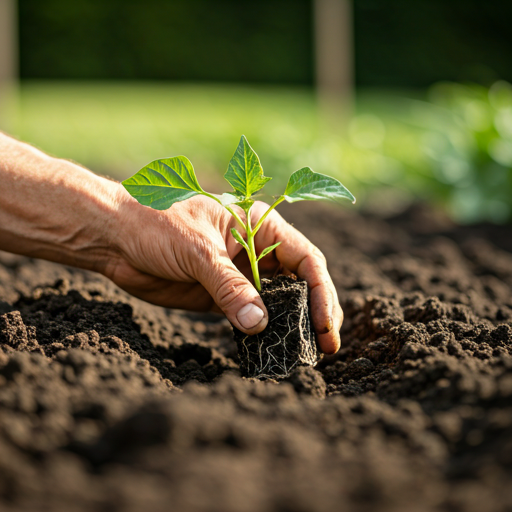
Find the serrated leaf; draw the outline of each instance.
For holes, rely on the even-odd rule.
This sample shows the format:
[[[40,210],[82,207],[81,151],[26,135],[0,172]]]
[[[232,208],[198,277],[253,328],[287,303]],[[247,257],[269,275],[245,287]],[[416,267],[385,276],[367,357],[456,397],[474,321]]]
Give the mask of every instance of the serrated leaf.
[[[165,210],[175,203],[189,198],[203,192],[196,178],[191,162],[185,156],[178,156],[172,158],[156,160],[145,166],[133,176],[122,182],[126,190],[140,203],[158,210]]]
[[[285,200],[291,203],[304,200],[324,200],[339,201],[343,199],[348,199],[355,203],[356,199],[348,189],[340,182],[336,179],[313,171],[308,166],[293,173],[288,182],[284,195]]]
[[[267,255],[271,252],[281,244],[281,242],[279,242],[275,244],[264,249],[261,253],[257,259],[257,261],[258,261]]]
[[[235,152],[229,163],[224,177],[231,185],[237,194],[241,195],[246,198],[250,197],[259,190],[272,178],[264,176],[263,170],[258,156],[249,144],[245,136],[243,134]]]
[[[246,242],[241,235],[235,228],[231,228],[231,231],[232,235],[238,243],[242,245],[248,252],[249,250],[249,248]]]

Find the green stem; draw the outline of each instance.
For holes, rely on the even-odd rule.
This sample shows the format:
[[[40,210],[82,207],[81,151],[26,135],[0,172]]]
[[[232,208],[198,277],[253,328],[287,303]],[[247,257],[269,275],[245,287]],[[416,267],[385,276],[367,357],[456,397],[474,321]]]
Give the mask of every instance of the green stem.
[[[239,215],[229,206],[223,205],[221,201],[216,197],[208,192],[202,191],[201,193],[206,196],[216,201],[217,202],[222,206],[224,206],[227,210],[235,219],[240,225],[242,227],[246,230],[246,226],[243,222]]]
[[[241,219],[237,213],[232,209],[228,206],[225,206],[225,207],[229,213],[233,216],[240,225],[240,226],[244,228],[245,231],[246,227],[246,226]]]
[[[223,205],[245,231],[247,235],[247,251],[256,289],[261,293],[261,283],[259,273],[257,256],[255,246],[255,236],[269,213],[279,204],[284,200],[284,196],[280,196],[268,209],[260,219],[253,230],[251,223],[250,214],[251,206],[245,210],[247,221],[245,224],[238,214],[229,206]],[[222,205],[222,202],[215,196],[202,190],[202,194],[214,200]]]
[[[250,262],[256,289],[260,292],[261,290],[261,285],[258,266],[254,240],[254,235],[252,232],[250,236],[249,233],[247,239],[249,250],[249,258]]]
[[[244,212],[246,213],[247,223],[245,227],[247,236],[248,255],[255,284],[256,289],[260,292],[261,290],[261,285],[258,266],[254,239],[256,232],[252,229],[251,224],[251,211],[250,213],[251,207],[250,207]]]
[[[262,225],[269,213],[274,209],[282,202],[285,200],[285,196],[280,196],[267,210],[262,217],[261,217],[256,225],[253,230],[253,234],[255,235],[258,231]]]

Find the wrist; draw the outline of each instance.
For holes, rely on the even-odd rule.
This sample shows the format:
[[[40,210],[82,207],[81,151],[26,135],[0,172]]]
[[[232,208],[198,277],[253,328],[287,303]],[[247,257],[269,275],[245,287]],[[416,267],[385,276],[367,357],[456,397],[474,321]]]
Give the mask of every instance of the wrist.
[[[134,256],[141,247],[140,237],[154,224],[154,216],[157,212],[141,205],[129,195],[123,186],[117,182],[110,182],[110,194],[112,201],[107,205],[109,221],[102,233],[100,245],[105,248],[104,254],[95,270],[115,281],[114,277],[119,266],[132,265]]]
[[[85,190],[86,214],[88,218],[83,240],[77,239],[77,243],[71,248],[75,261],[71,264],[107,275],[109,267],[116,264],[123,256],[123,249],[126,220],[124,216],[126,199],[124,194],[124,190],[121,184],[102,177],[94,176],[97,182],[92,195]]]
[[[45,172],[35,172],[31,188],[38,191],[45,201],[31,200],[34,210],[33,217],[24,219],[23,234],[20,253],[102,273],[105,267],[117,252],[115,237],[117,231],[119,200],[118,200],[120,184],[100,176],[72,162],[56,158],[48,157]]]
[[[36,258],[40,258],[101,272],[116,251],[115,239],[119,200],[119,184],[100,177],[74,163],[49,156],[30,146],[0,134],[0,180],[2,184],[0,191],[0,249]]]

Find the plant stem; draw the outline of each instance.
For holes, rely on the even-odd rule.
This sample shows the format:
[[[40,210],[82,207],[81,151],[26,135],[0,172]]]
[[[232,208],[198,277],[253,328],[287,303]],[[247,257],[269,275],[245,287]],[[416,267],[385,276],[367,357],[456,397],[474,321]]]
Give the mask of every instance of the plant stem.
[[[253,234],[255,235],[258,231],[262,225],[269,213],[279,205],[285,198],[284,196],[280,196],[267,210],[264,214],[259,220],[255,227],[254,226]]]
[[[239,216],[233,209],[228,206],[224,206],[227,210],[236,220],[245,230],[247,228]]]
[[[258,266],[258,260],[255,247],[255,235],[258,232],[269,213],[279,205],[285,199],[284,196],[280,196],[267,210],[259,220],[253,230],[251,224],[250,213],[251,207],[245,209],[245,212],[247,221],[244,223],[238,214],[229,206],[223,205],[236,220],[241,227],[243,227],[247,235],[247,251],[256,288],[260,293],[261,289],[261,284]],[[213,199],[217,202],[222,205],[222,203],[218,198],[213,195],[203,191],[204,195]]]
[[[271,211],[277,207],[284,200],[284,196],[280,196],[267,210],[259,220],[254,228],[251,227],[250,210],[250,206],[246,211],[247,224],[244,227],[247,234],[247,238],[248,254],[256,288],[260,293],[261,289],[261,285],[258,266],[258,261],[256,253],[254,239],[256,234]]]
[[[238,214],[229,206],[223,205],[221,201],[216,197],[214,195],[204,191],[200,192],[207,197],[208,197],[214,200],[222,206],[224,206],[228,212],[232,215],[242,228],[243,227],[245,231],[246,230],[246,226],[243,222]]]
[[[256,231],[252,229],[251,225],[251,221],[250,214],[251,206],[246,211],[247,223],[245,227],[247,235],[248,256],[250,261],[251,268],[256,288],[260,293],[261,289],[261,285],[258,266],[254,239]]]
[[[254,280],[256,289],[260,292],[261,290],[261,285],[258,266],[254,240],[254,233],[248,234],[247,241],[249,249],[249,258],[253,275]]]

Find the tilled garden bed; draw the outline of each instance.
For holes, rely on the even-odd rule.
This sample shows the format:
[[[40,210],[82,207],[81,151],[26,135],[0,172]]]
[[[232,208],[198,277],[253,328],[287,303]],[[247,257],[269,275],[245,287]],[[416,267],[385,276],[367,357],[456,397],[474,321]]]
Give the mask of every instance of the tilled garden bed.
[[[417,207],[396,218],[386,220],[314,204],[282,211],[325,252],[345,313],[340,353],[324,358],[315,369],[300,367],[284,382],[241,378],[230,324],[219,316],[168,311],[135,300],[100,276],[45,262],[0,254],[0,511],[141,511],[210,512],[408,511],[512,511],[512,228],[483,226],[458,228],[427,209]]]

